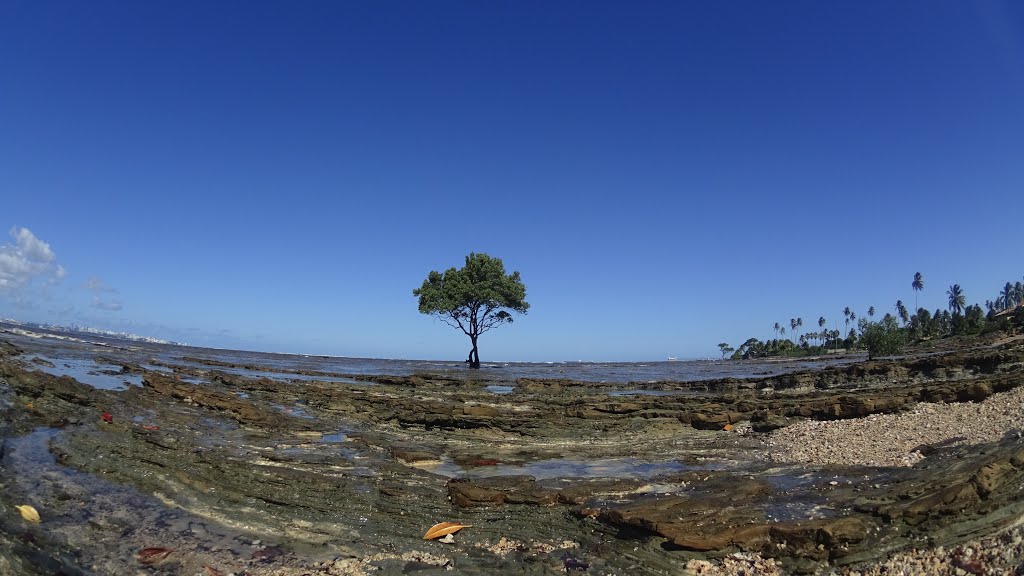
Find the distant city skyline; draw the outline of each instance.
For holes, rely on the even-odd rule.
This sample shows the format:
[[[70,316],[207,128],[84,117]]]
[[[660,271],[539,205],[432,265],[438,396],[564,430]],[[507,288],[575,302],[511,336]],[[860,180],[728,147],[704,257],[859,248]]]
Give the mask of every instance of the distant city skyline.
[[[431,271],[460,266],[469,252],[489,253],[523,276],[530,312],[480,339],[482,361],[633,361],[721,357],[717,344],[775,337],[771,326],[796,318],[844,328],[842,310],[890,312],[897,301],[945,310],[945,289],[959,283],[969,304],[994,299],[1005,282],[1021,280],[1017,217],[1024,209],[1024,7],[1019,3],[689,3],[311,3],[287,8],[272,2],[154,4],[102,1],[83,3],[0,5],[0,197],[0,317],[131,333],[213,347],[357,357],[462,360],[470,347],[464,335],[418,312],[413,291]],[[924,275],[924,291],[910,289],[915,271]]]
[[[27,328],[53,331],[92,334],[151,343],[190,346],[190,343],[172,341],[135,333],[102,329],[74,324],[60,325],[23,321],[10,318],[0,318],[0,324],[13,325],[15,330]]]

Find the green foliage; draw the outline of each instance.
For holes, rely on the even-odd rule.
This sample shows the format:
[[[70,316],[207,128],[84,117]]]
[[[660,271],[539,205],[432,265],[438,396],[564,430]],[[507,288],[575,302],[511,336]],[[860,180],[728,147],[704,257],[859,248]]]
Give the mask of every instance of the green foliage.
[[[896,307],[897,312],[900,320],[905,327],[910,321],[909,312],[901,300],[897,300]]]
[[[956,315],[963,313],[966,303],[965,296],[959,284],[953,284],[947,292],[947,294],[949,301],[949,308],[951,312]]]
[[[1014,328],[1018,331],[1024,329],[1024,306],[1020,306],[1022,307],[1017,307],[1009,317],[1008,325]]]
[[[912,288],[915,293],[915,307],[917,307],[917,293],[923,290],[924,286],[923,278],[920,272],[916,272],[913,279],[912,284]]]
[[[888,315],[879,322],[869,322],[864,325],[860,342],[867,350],[870,359],[898,354],[902,352],[906,339],[905,331],[899,327],[895,319]]]
[[[820,331],[796,335],[803,323],[801,318],[791,318],[788,324],[793,340],[776,339],[763,342],[755,338],[750,338],[734,352],[732,358],[753,358],[775,356],[801,356],[834,352],[841,348],[848,350],[867,348],[871,357],[899,353],[905,343],[913,341],[926,348],[934,346],[933,338],[961,337],[998,332],[1024,333],[1024,281],[1005,282],[994,300],[986,300],[987,315],[980,304],[967,304],[964,292],[959,284],[952,284],[947,291],[948,310],[936,309],[933,314],[923,307],[911,313],[900,299],[896,301],[895,314],[887,313],[880,323],[872,322],[877,311],[873,306],[868,309],[866,318],[861,318],[848,306],[842,310],[847,333],[845,337],[837,330],[827,330],[824,316],[819,317],[818,324]],[[921,273],[916,272],[911,286],[915,293],[915,303],[925,284]],[[777,336],[786,336],[787,324],[775,322],[773,329]]]
[[[791,340],[785,339],[774,339],[763,342],[755,338],[748,338],[735,352],[732,357],[745,359],[776,356],[788,356],[803,355],[804,353],[797,348]]]
[[[530,306],[525,300],[526,290],[518,272],[506,274],[502,260],[483,254],[470,253],[466,258],[464,267],[460,269],[451,268],[443,273],[431,271],[421,287],[412,291],[419,299],[419,311],[424,314],[432,315],[469,336],[472,344],[468,362],[472,368],[479,368],[479,360],[477,340],[480,335],[497,326],[514,321],[510,311],[525,314]]]
[[[974,304],[966,307],[964,315],[962,331],[957,332],[975,334],[980,333],[983,328],[986,321],[984,313],[980,305]]]

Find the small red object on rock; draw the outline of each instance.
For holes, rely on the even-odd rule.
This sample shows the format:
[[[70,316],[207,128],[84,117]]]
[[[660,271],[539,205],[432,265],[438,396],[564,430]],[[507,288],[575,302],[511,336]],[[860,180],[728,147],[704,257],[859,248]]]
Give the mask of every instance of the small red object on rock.
[[[139,550],[136,559],[140,564],[151,565],[156,563],[164,559],[175,550],[171,549],[159,547],[151,547]]]
[[[108,412],[103,412],[101,415],[101,419],[105,422],[110,423],[114,420],[113,419],[112,415]]]

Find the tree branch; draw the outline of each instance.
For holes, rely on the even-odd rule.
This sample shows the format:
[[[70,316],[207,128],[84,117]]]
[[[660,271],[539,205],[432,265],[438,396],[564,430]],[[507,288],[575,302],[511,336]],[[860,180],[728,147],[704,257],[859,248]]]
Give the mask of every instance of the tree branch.
[[[435,316],[448,326],[462,330],[466,335],[470,335],[462,323],[458,316],[458,311],[450,311],[446,312],[437,312]],[[452,318],[450,322],[448,318]]]

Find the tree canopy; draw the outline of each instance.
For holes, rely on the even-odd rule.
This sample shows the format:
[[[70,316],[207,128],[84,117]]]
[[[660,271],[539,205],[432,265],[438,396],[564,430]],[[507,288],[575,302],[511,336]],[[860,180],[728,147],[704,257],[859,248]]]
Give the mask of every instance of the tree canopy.
[[[460,330],[470,338],[472,346],[467,362],[471,368],[479,368],[478,339],[480,335],[499,325],[513,322],[512,312],[525,314],[530,306],[525,300],[526,290],[518,271],[506,275],[502,260],[485,254],[470,253],[465,260],[465,265],[462,269],[451,268],[443,273],[432,270],[420,288],[413,290],[413,294],[419,297],[419,311],[424,314],[432,315],[449,325]]]

